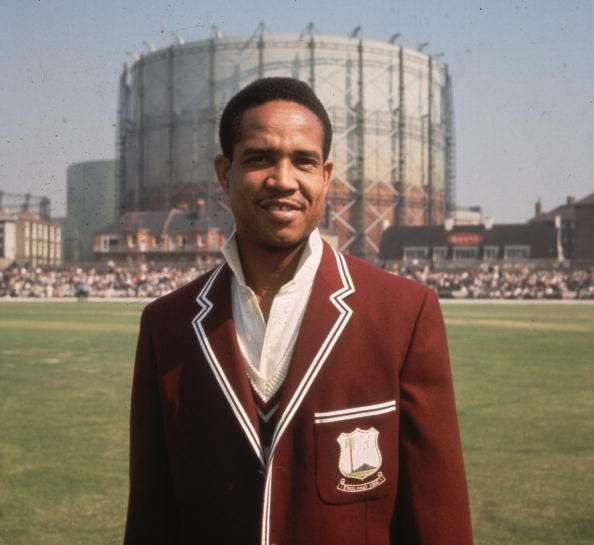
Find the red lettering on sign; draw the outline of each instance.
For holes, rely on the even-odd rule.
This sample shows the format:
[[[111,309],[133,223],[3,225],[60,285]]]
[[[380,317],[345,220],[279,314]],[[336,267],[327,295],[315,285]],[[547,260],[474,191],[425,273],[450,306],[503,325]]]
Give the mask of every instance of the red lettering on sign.
[[[461,233],[453,233],[448,235],[447,240],[450,245],[459,246],[476,246],[481,244],[483,240],[483,236],[478,233],[459,232]]]

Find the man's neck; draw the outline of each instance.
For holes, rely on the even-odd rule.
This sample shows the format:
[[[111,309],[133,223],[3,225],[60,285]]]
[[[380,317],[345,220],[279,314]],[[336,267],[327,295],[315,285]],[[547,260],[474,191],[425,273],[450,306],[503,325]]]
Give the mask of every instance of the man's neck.
[[[281,287],[292,279],[295,274],[302,254],[307,244],[307,239],[297,246],[286,249],[269,249],[249,243],[237,236],[236,240],[243,271],[245,282],[254,292],[265,320],[267,322],[273,300]]]

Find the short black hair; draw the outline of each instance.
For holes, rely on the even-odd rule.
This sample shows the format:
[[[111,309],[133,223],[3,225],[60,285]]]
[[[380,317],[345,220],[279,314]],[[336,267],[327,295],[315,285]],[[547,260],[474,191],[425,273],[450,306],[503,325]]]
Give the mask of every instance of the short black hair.
[[[241,90],[230,99],[222,114],[219,126],[219,137],[222,150],[225,157],[231,161],[233,157],[233,146],[241,140],[240,127],[242,114],[249,109],[273,101],[279,100],[297,103],[305,107],[317,116],[323,126],[323,161],[328,158],[332,140],[332,128],[328,113],[312,89],[304,82],[290,77],[270,77],[256,80]]]

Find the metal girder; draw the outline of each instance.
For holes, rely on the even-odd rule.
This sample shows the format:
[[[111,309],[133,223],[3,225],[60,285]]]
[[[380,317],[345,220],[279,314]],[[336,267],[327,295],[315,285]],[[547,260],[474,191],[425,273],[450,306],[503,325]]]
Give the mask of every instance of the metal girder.
[[[439,103],[434,100],[435,65],[429,56],[407,53],[398,45],[380,45],[362,40],[361,35],[336,42],[313,33],[313,26],[298,40],[269,38],[261,24],[247,42],[212,39],[175,48],[175,57],[200,53],[211,53],[209,68],[203,60],[197,63],[183,61],[183,67],[171,66],[167,75],[160,67],[148,68],[153,62],[162,62],[172,55],[172,49],[146,54],[134,66],[136,100],[143,112],[139,123],[135,109],[134,127],[121,123],[126,130],[120,141],[131,138],[142,143],[138,159],[138,189],[142,188],[143,177],[152,174],[144,171],[143,140],[149,129],[160,127],[169,131],[169,184],[177,189],[174,178],[177,173],[181,182],[191,179],[210,202],[214,196],[213,179],[194,179],[207,177],[204,168],[190,178],[182,172],[178,173],[171,168],[174,157],[171,148],[173,127],[208,125],[213,136],[212,142],[205,140],[204,131],[195,132],[194,161],[203,161],[205,143],[212,156],[216,150],[216,122],[219,112],[220,89],[227,91],[268,73],[302,75],[323,97],[334,126],[334,147],[338,163],[328,198],[331,222],[339,229],[342,247],[369,258],[367,250],[377,248],[379,224],[395,214],[395,220],[406,222],[406,194],[410,190],[412,208],[426,207],[426,222],[436,221],[435,207],[441,207],[441,194],[431,195],[441,182],[441,164],[435,169],[444,149],[446,198],[448,209],[453,207],[455,166],[451,88],[446,66],[445,83],[441,92],[441,120],[434,120]],[[431,121],[425,138],[415,109],[407,118],[406,86],[419,76],[424,92],[429,80],[427,111]],[[429,166],[421,181],[429,186],[422,187],[413,175],[407,180],[406,139],[416,139],[411,149],[424,148]],[[187,107],[186,93],[174,96],[173,89],[184,84],[182,77],[197,80],[198,104],[192,103]],[[162,95],[169,98],[169,109],[160,111],[161,104],[152,104]],[[384,90],[363,95],[381,83]],[[217,55],[223,51],[235,51],[235,55]],[[156,85],[144,93],[144,83]],[[266,60],[274,45],[274,59]],[[219,72],[217,62],[225,62]],[[152,110],[160,115],[146,116]],[[382,84],[387,77],[388,87]]]

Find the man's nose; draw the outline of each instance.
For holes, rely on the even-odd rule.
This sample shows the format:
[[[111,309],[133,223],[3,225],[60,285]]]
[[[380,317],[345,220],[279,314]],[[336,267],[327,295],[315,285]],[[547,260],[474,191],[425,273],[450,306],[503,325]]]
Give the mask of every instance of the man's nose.
[[[296,174],[290,161],[288,160],[281,160],[276,162],[266,180],[267,188],[287,191],[290,190],[294,190],[298,188],[298,184],[295,175]]]

